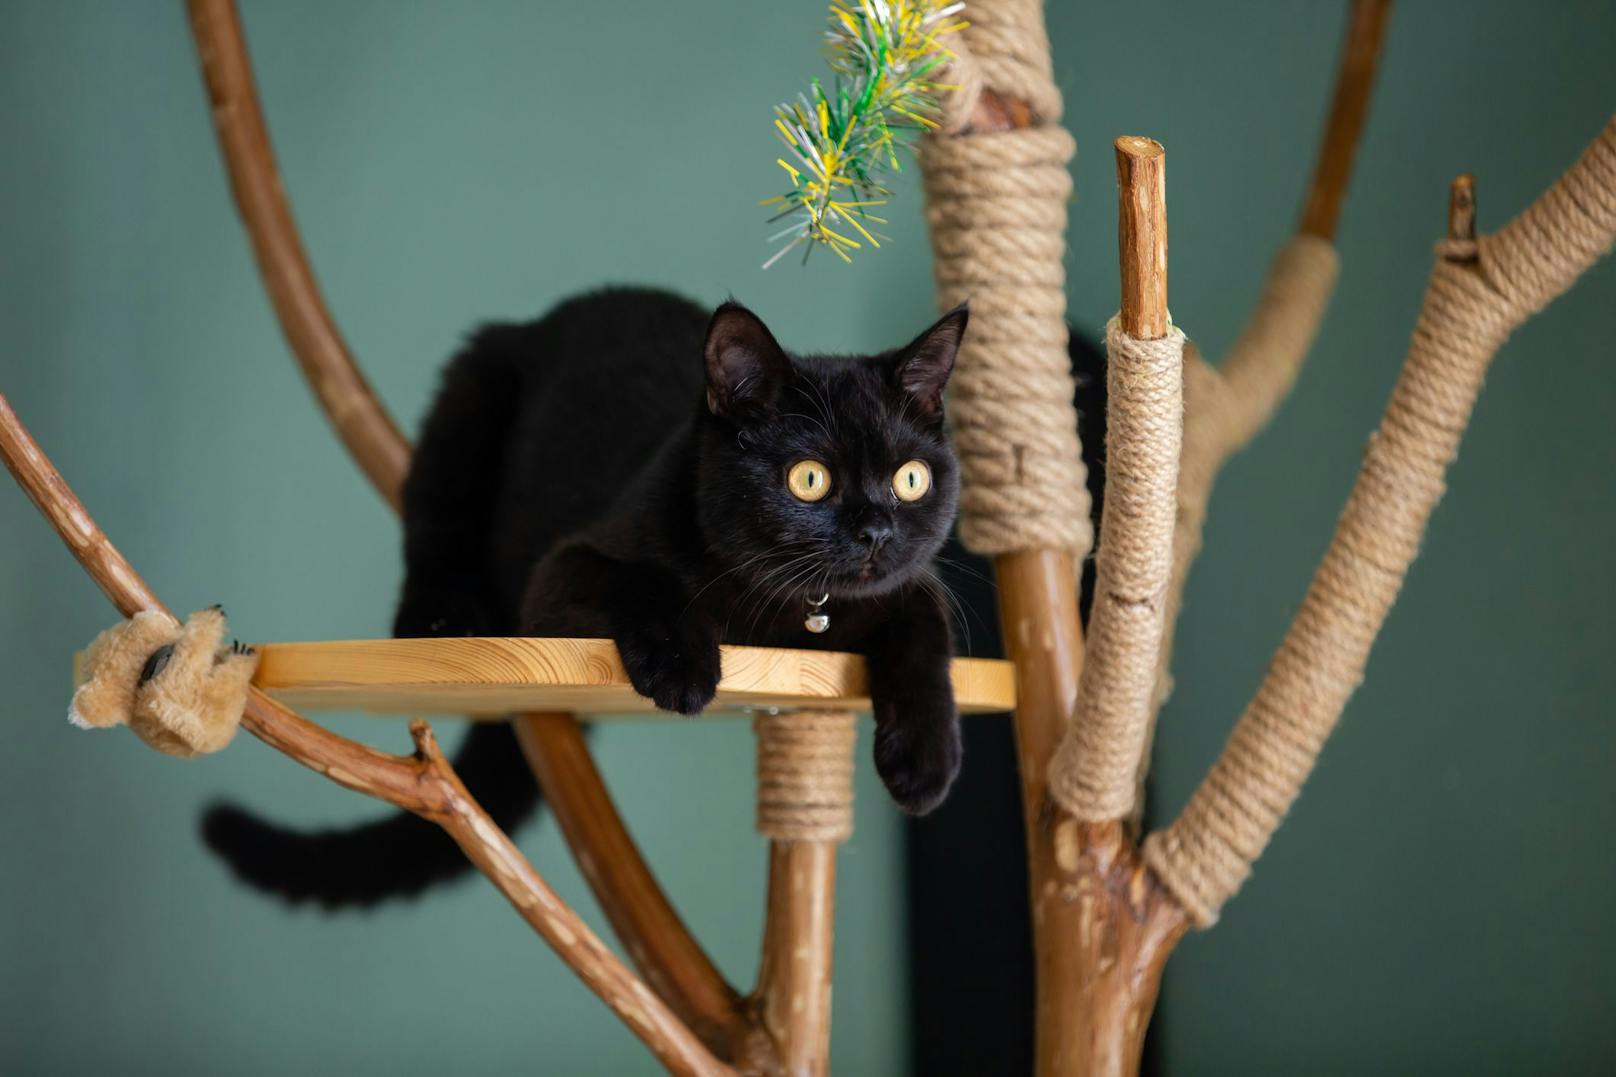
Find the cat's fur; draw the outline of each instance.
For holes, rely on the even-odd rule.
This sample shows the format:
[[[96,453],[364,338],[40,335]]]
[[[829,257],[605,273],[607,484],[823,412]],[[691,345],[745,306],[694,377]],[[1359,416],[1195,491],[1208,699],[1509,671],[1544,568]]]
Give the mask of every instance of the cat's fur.
[[[959,474],[944,432],[943,393],[968,316],[954,310],[902,349],[860,358],[788,355],[754,314],[730,302],[711,315],[680,298],[650,290],[612,289],[570,300],[532,324],[486,326],[451,363],[420,437],[404,497],[406,579],[394,626],[398,636],[479,635],[597,636],[614,639],[634,688],[668,710],[697,714],[711,701],[720,675],[719,642],[856,651],[867,655],[876,726],[875,767],[902,809],[921,815],[941,802],[960,767],[960,732],[948,673],[952,649],[946,603],[930,564],[951,531]],[[206,816],[204,836],[245,881],[288,898],[347,906],[414,891],[466,870],[465,858],[437,828],[406,813],[351,830],[306,834],[262,822],[234,807],[217,807]],[[510,830],[529,813],[538,795],[507,725],[487,723],[471,728],[454,764],[498,825]],[[804,458],[824,462],[832,474],[829,496],[807,503],[788,492],[786,472]],[[913,459],[930,467],[931,490],[915,502],[900,501],[893,491],[894,472]],[[831,626],[821,635],[805,630],[806,603],[826,592]]]

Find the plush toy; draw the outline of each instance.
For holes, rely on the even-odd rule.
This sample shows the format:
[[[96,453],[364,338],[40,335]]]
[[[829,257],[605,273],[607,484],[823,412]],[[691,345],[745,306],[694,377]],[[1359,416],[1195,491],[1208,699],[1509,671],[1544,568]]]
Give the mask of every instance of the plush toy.
[[[193,613],[182,627],[163,611],[144,611],[96,636],[83,659],[83,682],[74,694],[68,717],[74,725],[88,729],[127,725],[154,750],[185,758],[213,752],[229,744],[239,725],[258,660],[255,650],[239,643],[223,646],[227,620],[221,607],[213,607]]]

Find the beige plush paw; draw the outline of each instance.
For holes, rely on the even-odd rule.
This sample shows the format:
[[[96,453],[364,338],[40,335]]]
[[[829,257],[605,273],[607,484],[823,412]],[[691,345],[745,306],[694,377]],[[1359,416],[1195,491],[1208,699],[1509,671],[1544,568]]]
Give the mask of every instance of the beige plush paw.
[[[233,738],[244,710],[249,683],[257,665],[257,656],[249,647],[223,645],[226,627],[223,611],[215,607],[193,613],[182,627],[161,613],[144,612],[96,637],[85,657],[86,682],[76,691],[69,720],[86,728],[126,724],[148,745],[167,754],[188,757],[220,750]]]

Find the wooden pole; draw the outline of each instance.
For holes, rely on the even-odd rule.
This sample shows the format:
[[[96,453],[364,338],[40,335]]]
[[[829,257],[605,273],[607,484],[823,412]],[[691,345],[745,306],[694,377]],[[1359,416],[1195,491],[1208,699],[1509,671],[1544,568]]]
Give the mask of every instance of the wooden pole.
[[[1121,136],[1115,142],[1118,206],[1119,260],[1121,286],[1120,321],[1123,332],[1137,339],[1152,340],[1165,337],[1169,323],[1167,297],[1167,230],[1164,150],[1156,140],[1137,136]]]
[[[212,116],[235,202],[248,234],[260,273],[289,346],[322,408],[361,470],[396,511],[400,506],[410,447],[358,368],[322,296],[303,246],[280,178],[259,102],[239,18],[232,0],[188,0],[188,10],[210,100]]]
[[[820,1077],[829,1071],[834,908],[837,841],[772,841],[770,845],[763,949],[755,1001],[758,1021],[774,1043],[779,1062],[778,1072],[793,1077]]]
[[[1334,238],[1342,204],[1350,181],[1354,158],[1366,117],[1392,0],[1352,0],[1335,89],[1322,143],[1298,231],[1328,240]]]
[[[820,1077],[828,1072],[829,1061],[836,849],[852,830],[853,758],[857,715],[841,711],[758,712],[753,722],[757,740],[757,829],[771,841],[762,954],[757,986],[749,1002],[757,1022],[774,1045],[779,1072],[792,1077]]]

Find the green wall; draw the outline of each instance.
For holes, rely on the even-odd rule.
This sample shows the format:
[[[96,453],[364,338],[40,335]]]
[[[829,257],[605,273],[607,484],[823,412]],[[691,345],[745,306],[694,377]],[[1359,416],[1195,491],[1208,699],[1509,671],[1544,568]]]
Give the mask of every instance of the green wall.
[[[1171,1073],[1593,1072],[1616,1064],[1612,835],[1616,835],[1613,568],[1616,272],[1607,263],[1509,343],[1494,370],[1443,505],[1360,690],[1297,811],[1216,931],[1186,941],[1164,990],[1163,1055]],[[287,185],[330,302],[389,405],[409,423],[423,410],[437,365],[474,321],[528,315],[576,288],[616,279],[668,284],[710,303],[731,292],[759,309],[789,345],[850,350],[904,339],[932,314],[925,245],[910,181],[893,212],[894,245],[855,264],[757,270],[766,251],[757,200],[777,188],[767,108],[816,72],[819,5],[693,3],[671,5],[244,2],[245,20]],[[236,889],[194,840],[198,807],[221,794],[309,823],[366,818],[374,809],[250,741],[191,764],[152,755],[123,734],[82,735],[64,722],[69,656],[113,616],[17,491],[0,483],[0,676],[8,741],[0,759],[0,1073],[650,1073],[641,1050],[486,888],[467,884],[365,917],[286,911]],[[228,199],[179,3],[0,3],[0,385],[115,540],[169,602],[185,610],[222,600],[242,635],[260,639],[363,636],[385,632],[399,570],[396,525],[341,454],[288,361]],[[1181,803],[1222,741],[1301,596],[1402,356],[1453,173],[1477,172],[1483,227],[1494,227],[1538,192],[1599,128],[1616,98],[1611,4],[1422,3],[1398,11],[1342,232],[1343,281],[1312,362],[1285,413],[1221,482],[1201,567],[1192,584],[1157,776],[1163,811]],[[1231,341],[1301,196],[1328,90],[1340,20],[1337,4],[1053,4],[1051,34],[1079,153],[1069,269],[1073,315],[1098,327],[1115,303],[1111,136],[1148,132],[1169,147],[1174,315],[1215,355]],[[594,740],[614,790],[676,901],[734,979],[750,979],[761,917],[762,847],[750,830],[750,738],[741,723],[614,724]],[[861,754],[859,831],[842,856],[834,1063],[841,1074],[903,1071],[901,827]],[[522,833],[522,845],[565,895],[598,920],[548,821]],[[401,748],[400,725],[340,716],[338,730]]]

